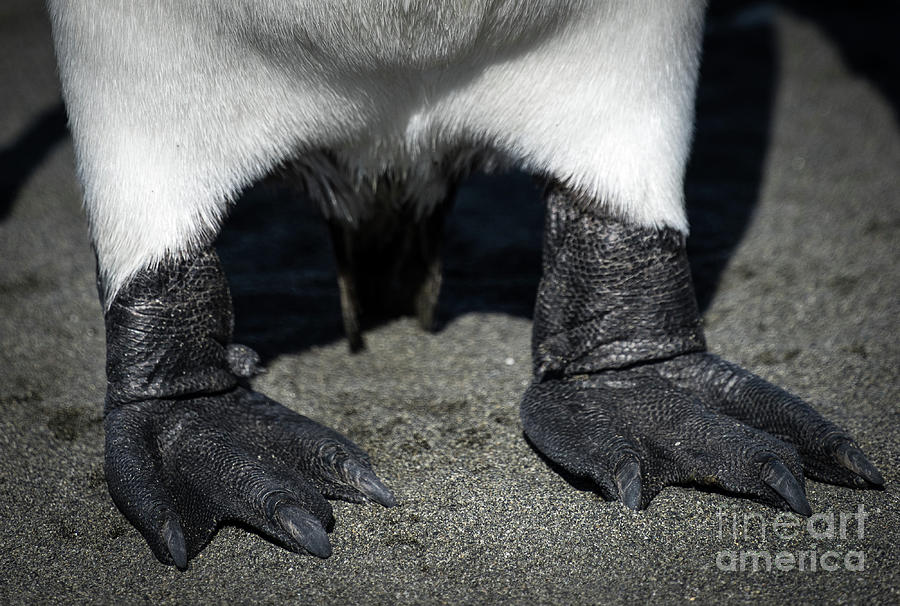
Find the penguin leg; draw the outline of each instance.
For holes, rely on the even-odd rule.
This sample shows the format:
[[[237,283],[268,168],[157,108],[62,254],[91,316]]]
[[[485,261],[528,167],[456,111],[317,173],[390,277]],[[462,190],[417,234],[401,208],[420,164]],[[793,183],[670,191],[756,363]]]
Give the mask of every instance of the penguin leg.
[[[442,270],[440,253],[444,223],[455,196],[455,188],[450,188],[443,201],[424,213],[413,204],[394,204],[386,200],[367,216],[352,222],[330,217],[328,223],[337,267],[343,323],[351,351],[358,351],[364,347],[363,330],[379,322],[405,315],[414,315],[423,330],[433,330],[436,307],[442,280]]]
[[[534,381],[523,396],[520,411],[526,435],[538,450],[570,473],[592,479],[606,499],[619,499],[631,509],[645,508],[662,487],[676,483],[708,484],[806,515],[812,513],[805,494],[804,477],[856,487],[881,486],[884,481],[847,432],[820,416],[807,403],[741,368],[707,352],[687,263],[684,234],[673,229],[648,229],[588,208],[575,196],[559,188],[549,189],[542,275],[535,312],[533,339]]]
[[[106,438],[105,474],[113,501],[142,534],[159,560],[181,568],[206,545],[220,522],[234,521],[247,525],[293,551],[328,557],[332,549],[326,534],[334,524],[328,497],[355,502],[374,501],[388,507],[397,504],[390,490],[375,476],[367,454],[345,437],[245,387],[240,381],[258,371],[258,356],[248,347],[232,344],[232,306],[226,282],[217,255],[209,248],[179,259],[168,258],[155,269],[143,269],[116,294],[105,313],[108,387],[104,419]]]

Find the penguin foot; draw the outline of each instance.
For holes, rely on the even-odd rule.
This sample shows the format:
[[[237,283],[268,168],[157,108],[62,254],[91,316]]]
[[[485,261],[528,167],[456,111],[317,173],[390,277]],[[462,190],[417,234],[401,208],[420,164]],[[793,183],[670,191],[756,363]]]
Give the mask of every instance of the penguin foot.
[[[713,486],[808,516],[812,512],[805,493],[805,477],[853,487],[875,487],[883,485],[883,478],[846,432],[823,418],[803,401],[737,366],[708,353],[692,353],[657,363],[535,383],[527,390],[520,407],[526,435],[538,450],[570,473],[593,480],[604,498],[621,501],[631,509],[645,508],[664,486],[687,483]]]
[[[111,495],[122,512],[138,528],[159,560],[182,569],[208,542],[221,522],[241,523],[293,551],[326,558],[333,552],[326,533],[332,529],[334,520],[328,498],[360,503],[372,500],[388,508],[397,504],[395,497],[373,472],[367,454],[340,434],[290,410],[260,394],[239,386],[225,393],[182,400],[165,399],[131,403],[120,406],[106,414],[106,475]]]
[[[523,397],[520,410],[525,432],[537,449],[570,473],[592,479],[606,498],[619,499],[634,510],[645,506],[666,484],[689,483],[711,485],[806,515],[811,513],[804,489],[805,477],[856,487],[881,486],[884,479],[847,433],[818,415],[807,403],[739,367],[707,353],[686,255],[684,235],[670,228],[658,229],[636,225],[581,204],[575,195],[558,186],[549,189],[542,278],[535,310],[533,344],[534,382]]]
[[[373,501],[389,507],[397,503],[392,493],[376,476],[365,453],[345,437],[245,387],[242,381],[262,371],[259,357],[251,348],[232,343],[232,305],[224,273],[213,249],[205,249],[192,255],[167,259],[157,267],[143,269],[111,301],[105,315],[107,346],[107,392],[104,421],[106,436],[106,478],[113,501],[142,534],[159,560],[183,568],[208,542],[221,522],[238,522],[295,551],[328,558],[332,550],[326,533],[335,524],[328,498],[357,502]]]

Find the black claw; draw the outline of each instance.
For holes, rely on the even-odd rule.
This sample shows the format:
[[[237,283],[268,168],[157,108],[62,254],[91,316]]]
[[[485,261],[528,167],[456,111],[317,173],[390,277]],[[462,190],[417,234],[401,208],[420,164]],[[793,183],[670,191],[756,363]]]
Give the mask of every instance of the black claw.
[[[884,478],[877,468],[869,461],[861,450],[847,441],[842,441],[836,447],[834,451],[834,457],[842,466],[857,474],[870,483],[879,486],[883,486],[884,482]]]
[[[373,471],[352,460],[348,460],[344,465],[344,470],[352,485],[356,488],[369,499],[378,503],[386,507],[393,507],[398,505],[396,498],[390,489],[377,477]]]
[[[812,511],[801,485],[780,460],[773,458],[763,465],[761,477],[763,481],[783,498],[793,510],[799,514],[807,517],[811,515]]]
[[[380,481],[374,473],[370,471],[359,478],[357,488],[370,499],[386,507],[393,507],[399,505],[393,493],[385,484]]]
[[[313,516],[300,508],[292,506],[281,506],[276,510],[275,519],[286,532],[302,547],[311,554],[323,558],[328,558],[332,553],[332,548],[322,524]]]
[[[625,506],[632,510],[636,511],[640,509],[642,487],[639,462],[633,459],[630,459],[621,464],[615,474],[615,479],[619,492],[620,499]]]
[[[178,569],[185,570],[187,567],[187,558],[185,541],[182,529],[177,519],[168,519],[163,525],[161,531],[162,538],[175,565]]]

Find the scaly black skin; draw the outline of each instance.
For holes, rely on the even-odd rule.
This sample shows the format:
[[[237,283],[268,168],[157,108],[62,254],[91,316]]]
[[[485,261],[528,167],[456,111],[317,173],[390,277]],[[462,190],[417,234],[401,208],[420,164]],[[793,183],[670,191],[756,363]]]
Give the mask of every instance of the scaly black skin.
[[[835,483],[862,486],[883,484],[883,479],[845,432],[822,418],[799,399],[706,352],[681,235],[673,230],[649,230],[586,211],[560,188],[549,194],[542,278],[534,322],[534,382],[522,399],[521,416],[527,436],[544,454],[570,472],[593,479],[607,498],[619,498],[630,508],[645,506],[664,485],[687,481],[709,483],[808,515],[803,474]],[[258,356],[249,348],[231,343],[232,309],[226,282],[214,251],[206,249],[187,258],[168,260],[155,269],[141,271],[113,300],[107,312],[106,478],[115,504],[141,532],[159,560],[182,568],[205,546],[220,523],[233,520],[248,525],[294,551],[326,557],[332,552],[326,533],[334,523],[328,498],[396,505],[392,492],[374,475],[367,455],[346,438],[244,387],[238,380],[257,373]]]
[[[106,314],[108,391],[105,405],[106,477],[113,501],[142,534],[159,560],[181,568],[205,546],[221,521],[236,521],[250,526],[292,550],[328,558],[332,550],[326,534],[334,524],[329,497],[360,503],[369,499],[390,507],[397,504],[391,492],[373,473],[367,454],[343,436],[241,385],[238,380],[257,373],[259,357],[246,346],[232,344],[232,306],[226,282],[216,254],[209,248],[187,259],[168,260],[155,270],[144,270],[115,296]]]
[[[526,435],[541,452],[570,473],[592,479],[606,499],[619,499],[631,509],[643,508],[666,485],[689,482],[715,486],[806,515],[812,513],[805,495],[804,475],[832,483],[858,487],[883,485],[883,478],[845,431],[821,417],[805,402],[741,368],[707,353],[686,256],[684,235],[672,229],[647,229],[585,208],[581,201],[560,187],[548,189],[542,277],[535,310],[533,334],[534,380],[522,399],[520,411]]]

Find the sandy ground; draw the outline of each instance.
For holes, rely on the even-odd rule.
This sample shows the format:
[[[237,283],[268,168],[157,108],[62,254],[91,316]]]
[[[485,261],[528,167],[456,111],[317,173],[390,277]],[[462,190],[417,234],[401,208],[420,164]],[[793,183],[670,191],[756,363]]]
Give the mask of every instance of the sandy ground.
[[[185,573],[160,565],[108,498],[102,469],[103,329],[70,141],[65,134],[48,28],[37,1],[6,1],[0,9],[0,553],[0,602],[193,603],[222,602],[381,603],[560,603],[709,601],[898,603],[899,599],[898,424],[900,172],[896,49],[886,14],[818,13],[749,3],[741,12],[717,12],[710,21],[699,99],[696,144],[687,187],[692,223],[692,258],[711,349],[814,401],[819,410],[851,431],[886,476],[885,491],[859,491],[808,482],[809,500],[821,517],[812,529],[769,508],[719,493],[685,487],[667,488],[645,512],[633,513],[559,477],[523,440],[517,402],[529,379],[530,310],[539,273],[541,210],[535,188],[527,177],[475,178],[463,189],[447,232],[447,271],[438,332],[423,335],[409,319],[392,322],[367,333],[368,351],[351,356],[341,336],[334,274],[321,225],[309,208],[275,184],[247,192],[218,243],[231,281],[237,310],[237,339],[261,350],[270,371],[254,383],[258,390],[342,432],[367,449],[403,504],[395,509],[335,503],[334,556],[325,561],[294,555],[245,530],[225,526]]]

